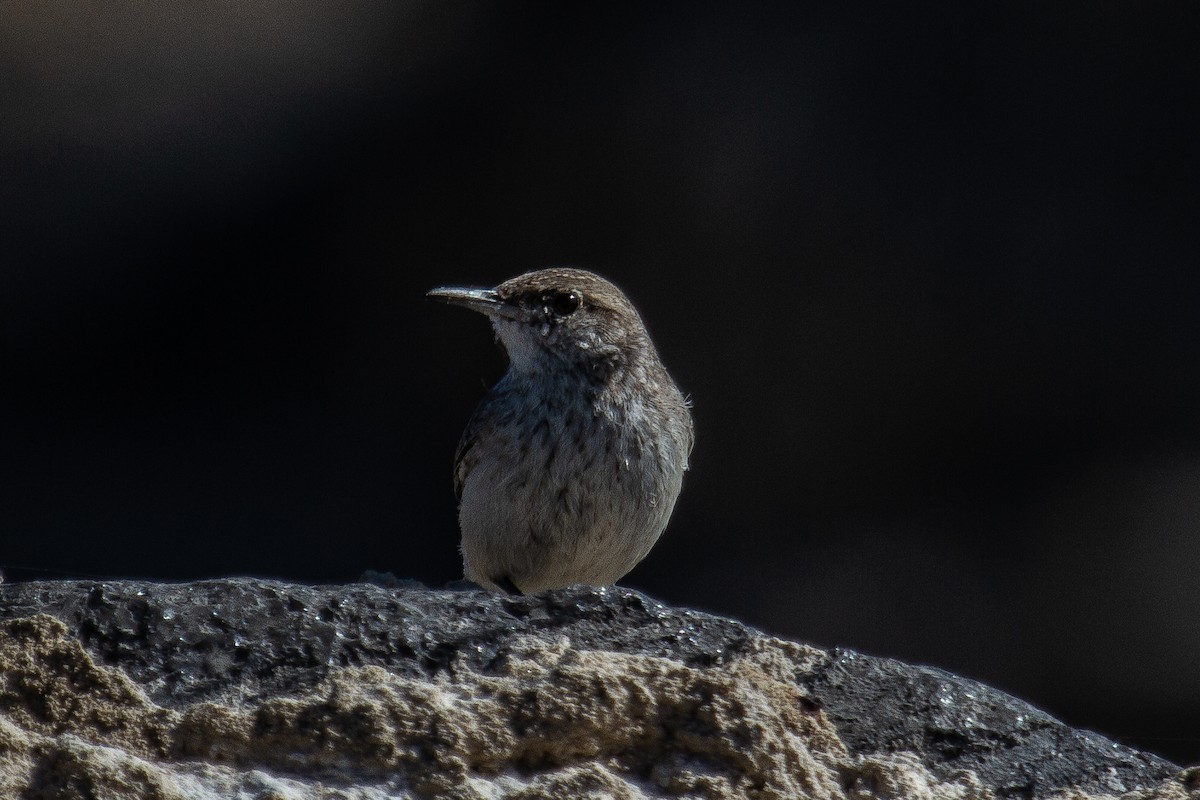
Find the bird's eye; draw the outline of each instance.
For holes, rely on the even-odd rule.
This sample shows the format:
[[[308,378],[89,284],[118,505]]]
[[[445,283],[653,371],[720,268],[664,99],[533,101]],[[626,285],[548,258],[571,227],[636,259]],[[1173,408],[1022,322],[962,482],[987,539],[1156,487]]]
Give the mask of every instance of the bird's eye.
[[[544,296],[543,300],[556,316],[563,317],[569,316],[579,309],[581,302],[581,297],[577,292],[571,291],[558,292]]]

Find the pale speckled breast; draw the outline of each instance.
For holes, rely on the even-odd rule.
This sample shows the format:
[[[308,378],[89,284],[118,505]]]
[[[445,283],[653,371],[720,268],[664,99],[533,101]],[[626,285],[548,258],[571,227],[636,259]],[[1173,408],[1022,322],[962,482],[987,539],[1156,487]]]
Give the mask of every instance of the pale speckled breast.
[[[563,393],[534,404],[535,393],[502,383],[495,392],[512,400],[506,412],[494,417],[487,435],[476,444],[478,460],[464,482],[459,512],[467,578],[487,586],[506,578],[526,592],[575,583],[611,584],[632,569],[649,551],[667,524],[682,483],[686,443],[674,441],[653,409],[632,396],[619,406],[587,401],[578,393]]]

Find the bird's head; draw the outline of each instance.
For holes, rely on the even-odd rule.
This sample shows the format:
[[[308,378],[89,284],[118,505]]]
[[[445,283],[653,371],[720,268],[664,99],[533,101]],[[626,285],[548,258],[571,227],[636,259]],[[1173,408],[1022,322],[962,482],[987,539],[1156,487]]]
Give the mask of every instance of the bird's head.
[[[621,290],[607,280],[587,271],[569,268],[552,268],[527,273],[504,282],[493,289],[441,287],[428,292],[430,298],[479,311],[490,318],[515,370],[530,373],[561,367],[565,363],[584,369],[598,379],[604,379],[625,360],[654,354],[640,316]]]

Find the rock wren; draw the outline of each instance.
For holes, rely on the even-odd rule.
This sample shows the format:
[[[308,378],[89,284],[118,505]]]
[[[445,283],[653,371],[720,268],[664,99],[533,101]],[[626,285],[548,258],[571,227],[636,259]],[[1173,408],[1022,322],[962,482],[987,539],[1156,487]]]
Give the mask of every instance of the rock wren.
[[[454,480],[458,498],[465,577],[489,590],[528,593],[575,584],[608,585],[622,577],[646,556],[667,524],[680,490],[694,436],[689,404],[664,367],[636,309],[615,285],[596,275],[579,269],[553,268],[523,274],[492,289],[445,287],[429,291],[428,297],[487,314],[510,360],[507,372],[482,400],[464,431],[455,457]]]

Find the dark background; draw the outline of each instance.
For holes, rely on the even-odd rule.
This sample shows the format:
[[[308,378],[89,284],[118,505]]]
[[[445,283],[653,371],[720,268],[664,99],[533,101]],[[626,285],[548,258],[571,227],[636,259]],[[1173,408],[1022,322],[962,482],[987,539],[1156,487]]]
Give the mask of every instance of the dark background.
[[[100,4],[52,1],[7,8],[0,30],[0,563],[11,578],[72,574],[182,579],[245,573],[319,582],[352,581],[367,567],[438,584],[460,576],[450,463],[461,427],[504,361],[483,318],[422,300],[427,288],[446,283],[489,285],[536,266],[588,266],[622,284],[641,309],[673,374],[694,399],[699,436],[691,473],[668,534],[626,583],[667,601],[729,614],[781,635],[946,667],[1027,698],[1068,721],[1186,762],[1200,762],[1200,283],[1197,279],[1200,92],[1196,5],[1122,2],[917,7],[879,2],[754,7],[404,3]]]

